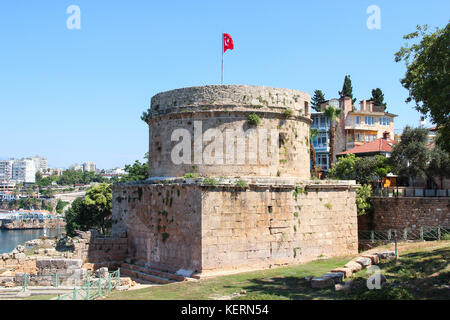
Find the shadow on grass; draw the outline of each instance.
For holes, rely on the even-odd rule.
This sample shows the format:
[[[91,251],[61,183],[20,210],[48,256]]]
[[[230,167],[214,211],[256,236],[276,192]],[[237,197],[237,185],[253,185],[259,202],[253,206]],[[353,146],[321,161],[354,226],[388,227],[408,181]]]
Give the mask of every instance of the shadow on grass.
[[[243,300],[264,299],[271,299],[275,300],[279,299],[300,300],[325,299],[336,299],[337,296],[333,288],[329,289],[319,290],[311,288],[310,282],[306,281],[303,277],[288,276],[290,277],[276,277],[264,279],[250,279],[251,284],[244,287],[247,291],[247,295],[238,298]]]
[[[386,276],[387,282],[386,286],[381,290],[367,290],[366,281],[367,277],[363,272],[359,272],[354,279],[354,287],[351,295],[353,299],[443,299],[447,300],[450,299],[450,271],[449,267],[450,247],[428,251],[416,252],[401,255],[397,261],[393,260],[379,264],[383,274]]]

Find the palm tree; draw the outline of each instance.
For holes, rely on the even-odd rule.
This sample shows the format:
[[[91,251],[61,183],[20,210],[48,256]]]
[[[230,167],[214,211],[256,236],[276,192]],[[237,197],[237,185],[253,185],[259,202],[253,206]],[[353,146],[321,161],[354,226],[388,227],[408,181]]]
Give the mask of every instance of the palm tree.
[[[338,122],[342,110],[338,108],[334,108],[333,106],[329,106],[324,110],[324,114],[330,121],[330,131],[329,133],[330,137],[330,141],[329,162],[329,169],[331,169],[331,167],[334,162],[335,137],[335,135],[337,124],[336,122]]]
[[[313,139],[317,136],[318,132],[318,130],[316,129],[311,129],[310,127],[310,152],[311,170],[312,174],[315,175],[316,173],[316,155],[315,150],[313,144]]]

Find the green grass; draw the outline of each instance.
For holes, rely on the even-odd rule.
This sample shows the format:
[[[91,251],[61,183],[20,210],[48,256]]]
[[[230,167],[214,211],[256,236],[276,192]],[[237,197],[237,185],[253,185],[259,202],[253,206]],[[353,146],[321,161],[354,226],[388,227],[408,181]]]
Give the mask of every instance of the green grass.
[[[385,261],[379,264],[382,273],[386,276],[388,284],[381,290],[368,290],[366,284],[367,277],[373,275],[364,270],[353,275],[354,286],[350,292],[335,291],[334,288],[320,290],[311,288],[310,283],[305,280],[305,276],[319,276],[337,267],[341,267],[349,261],[350,257],[335,258],[319,260],[301,265],[282,267],[264,270],[217,277],[198,281],[176,283],[123,292],[114,292],[106,299],[115,300],[176,300],[180,299],[195,300],[204,300],[231,295],[245,290],[246,294],[233,299],[244,300],[297,300],[350,299],[354,300],[367,299],[450,299],[450,290],[442,285],[449,285],[450,277],[450,241],[431,242],[425,246],[401,251],[399,260]]]
[[[176,300],[180,299],[195,300],[207,300],[214,296],[229,296],[234,293],[239,293],[245,289],[246,294],[236,299],[260,300],[269,299],[283,300],[290,299],[326,299],[339,298],[338,294],[333,289],[323,290],[312,289],[309,283],[304,278],[311,275],[318,276],[329,271],[334,268],[343,266],[351,258],[347,257],[345,258],[335,258],[324,260],[320,260],[296,266],[282,267],[252,272],[248,272],[218,277],[191,282],[172,283],[167,285],[151,287],[143,289],[120,292],[114,292],[106,298],[112,300]]]
[[[450,241],[441,241],[439,242],[430,242],[435,245],[427,248],[418,248],[405,251],[401,253],[398,260],[384,261],[378,265],[381,269],[387,280],[387,285],[381,290],[367,290],[366,281],[370,274],[363,270],[355,274],[353,278],[355,286],[348,298],[355,299],[431,299],[450,299],[450,289],[442,286],[450,284]]]

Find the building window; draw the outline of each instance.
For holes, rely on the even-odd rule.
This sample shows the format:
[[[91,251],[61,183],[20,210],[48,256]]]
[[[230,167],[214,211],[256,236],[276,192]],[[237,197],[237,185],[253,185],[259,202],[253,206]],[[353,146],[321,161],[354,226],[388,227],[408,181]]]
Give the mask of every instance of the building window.
[[[374,117],[372,116],[365,116],[365,124],[368,125],[374,125]]]
[[[360,116],[356,116],[356,124],[359,125],[360,123]]]
[[[386,126],[390,125],[390,118],[388,117],[380,117],[379,120],[379,124],[382,125],[386,125]]]
[[[317,161],[316,162],[318,166],[325,170],[328,170],[328,155],[326,154],[318,154],[316,158]]]
[[[328,134],[324,133],[319,133],[317,136],[317,146],[320,147],[327,147],[328,141]]]

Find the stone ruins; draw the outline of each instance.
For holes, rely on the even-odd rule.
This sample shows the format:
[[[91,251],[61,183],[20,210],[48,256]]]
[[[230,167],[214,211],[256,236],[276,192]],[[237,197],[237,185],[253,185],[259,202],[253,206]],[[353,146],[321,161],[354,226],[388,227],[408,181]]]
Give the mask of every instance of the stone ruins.
[[[352,181],[310,180],[310,95],[296,90],[244,85],[215,85],[210,86],[183,88],[157,94],[152,99],[147,118],[150,139],[149,150],[150,157],[149,178],[145,181],[118,184],[113,187],[113,236],[128,238],[127,262],[153,269],[189,275],[204,275],[246,270],[268,268],[272,266],[301,263],[325,257],[357,254],[358,241],[357,234],[356,183]]]

